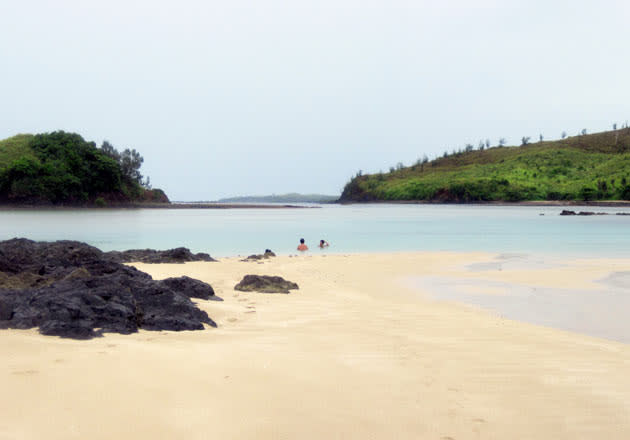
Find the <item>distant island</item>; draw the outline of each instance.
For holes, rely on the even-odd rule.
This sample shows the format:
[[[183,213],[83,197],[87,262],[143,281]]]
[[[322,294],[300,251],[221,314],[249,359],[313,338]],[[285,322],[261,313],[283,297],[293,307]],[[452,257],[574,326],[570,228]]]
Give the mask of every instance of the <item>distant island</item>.
[[[144,180],[139,170],[144,160],[135,149],[126,149],[120,152],[106,141],[98,149],[94,142],[87,142],[79,134],[57,131],[52,133],[34,134],[21,134],[0,141],[0,203],[14,205],[50,205],[93,206],[100,207],[147,203],[158,204],[169,204],[169,199],[161,189],[152,189],[148,179]]]
[[[289,194],[258,196],[248,196],[225,198],[217,200],[218,203],[334,203],[339,197],[339,196],[316,194],[310,194],[288,193]]]
[[[582,201],[613,200],[630,200],[630,129],[627,125],[623,128],[589,135],[584,129],[579,136],[567,137],[564,132],[561,140],[544,142],[541,135],[538,142],[530,143],[529,137],[523,137],[521,147],[506,147],[502,139],[497,146],[491,146],[489,141],[481,141],[477,148],[470,144],[462,149],[444,153],[442,157],[430,161],[426,156],[411,166],[405,167],[400,163],[385,173],[365,174],[359,172],[346,184],[339,202],[399,201],[456,202]]]

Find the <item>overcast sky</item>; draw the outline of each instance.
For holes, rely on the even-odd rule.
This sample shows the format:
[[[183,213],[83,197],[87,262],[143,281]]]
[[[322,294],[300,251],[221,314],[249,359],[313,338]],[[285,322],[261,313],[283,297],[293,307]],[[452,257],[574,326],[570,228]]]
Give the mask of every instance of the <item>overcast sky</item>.
[[[572,135],[584,128],[593,133],[630,119],[630,1],[460,0],[456,1],[350,0],[165,1],[1,0],[0,5],[0,139],[18,134],[63,130],[77,132],[100,145],[105,138],[119,149],[135,148],[146,158],[142,172],[174,200],[209,200],[235,195],[307,192],[338,194],[355,171],[376,172],[401,162],[410,164],[425,154],[430,157],[488,138],[495,144],[501,136],[516,145],[522,136],[558,138],[564,129]]]

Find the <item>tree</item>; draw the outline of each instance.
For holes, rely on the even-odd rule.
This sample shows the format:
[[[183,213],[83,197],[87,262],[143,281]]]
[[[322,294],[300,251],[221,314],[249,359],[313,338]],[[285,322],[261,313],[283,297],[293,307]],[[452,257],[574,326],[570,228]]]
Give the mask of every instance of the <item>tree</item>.
[[[121,156],[117,149],[112,146],[107,140],[104,140],[101,146],[100,150],[105,154],[118,162],[120,162]]]
[[[539,142],[543,142],[543,140],[544,138],[542,134],[539,134]]]
[[[123,178],[136,183],[141,184],[142,180],[142,176],[139,170],[144,160],[140,154],[134,149],[126,149],[121,153],[120,162],[121,170]]]
[[[506,143],[506,139],[504,138],[500,138],[498,143],[499,147],[501,147],[505,146]]]
[[[465,152],[469,152],[473,151],[474,148],[472,144],[466,144],[465,148]]]
[[[587,134],[587,128],[586,130],[585,128],[581,130],[580,134],[583,136]]]
[[[617,130],[617,123],[613,123],[612,128],[614,129],[612,130]]]
[[[485,147],[485,144],[483,140],[480,140],[478,145],[478,149],[481,151],[483,151]]]
[[[490,143],[491,145],[490,139],[486,139],[485,142],[485,144],[486,148],[490,148]]]
[[[564,139],[568,136],[567,135],[566,131],[562,131],[561,136],[562,139]]]
[[[530,140],[530,137],[528,136],[523,136],[522,139],[522,146],[524,146],[528,144]]]
[[[78,134],[58,131],[35,135],[28,144],[35,157],[22,157],[9,164],[0,177],[0,193],[5,197],[9,198],[38,200],[56,203],[65,202],[73,203],[86,201],[100,193],[120,191],[121,178],[120,168],[117,162],[97,148],[93,142],[87,142]]]

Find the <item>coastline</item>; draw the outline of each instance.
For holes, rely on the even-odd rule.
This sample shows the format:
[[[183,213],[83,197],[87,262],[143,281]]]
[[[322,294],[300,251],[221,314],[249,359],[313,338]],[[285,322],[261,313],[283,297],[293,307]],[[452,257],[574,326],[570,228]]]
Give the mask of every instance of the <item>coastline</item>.
[[[496,206],[507,207],[511,206],[552,207],[574,207],[578,206],[591,207],[611,207],[630,208],[630,201],[619,200],[615,201],[529,201],[511,202],[499,201],[451,202],[412,200],[376,200],[374,201],[344,201],[310,204],[304,204],[266,203],[199,203],[195,202],[155,203],[144,203],[112,204],[102,207],[78,205],[20,204],[0,204],[0,211],[7,210],[59,210],[82,209],[90,210],[125,209],[320,209],[322,205],[425,205],[462,206]]]
[[[210,435],[225,438],[404,438],[471,439],[484,438],[599,438],[624,439],[630,437],[630,345],[513,320],[473,307],[433,298],[431,289],[441,289],[441,285],[409,286],[408,276],[444,276],[466,292],[488,285],[485,294],[510,294],[496,291],[490,280],[552,288],[597,289],[599,280],[630,265],[629,259],[586,259],[538,263],[514,261],[498,269],[485,267],[498,256],[486,253],[404,252],[376,254],[281,256],[260,262],[242,262],[236,257],[221,259],[219,263],[133,264],[157,279],[184,274],[210,283],[224,302],[196,301],[220,326],[216,329],[188,332],[142,332],[130,335],[111,334],[87,342],[40,336],[35,330],[1,330],[0,347],[8,360],[0,367],[0,384],[8,397],[0,405],[0,437],[28,439],[133,438],[144,439],[178,438],[203,439]],[[277,275],[298,283],[300,288],[287,296],[236,292],[232,287],[247,273]]]
[[[171,203],[167,204],[161,203],[132,203],[130,204],[113,204],[103,207],[76,205],[20,205],[12,204],[0,205],[0,211],[5,210],[62,210],[83,209],[87,210],[128,209],[304,209],[321,208],[318,206],[307,206],[288,204],[258,204],[222,203]]]

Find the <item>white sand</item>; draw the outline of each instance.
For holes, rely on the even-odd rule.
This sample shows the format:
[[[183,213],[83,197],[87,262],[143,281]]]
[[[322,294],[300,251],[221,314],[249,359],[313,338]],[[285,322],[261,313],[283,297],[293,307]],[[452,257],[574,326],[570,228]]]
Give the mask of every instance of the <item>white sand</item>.
[[[141,332],[130,336],[111,335],[87,342],[40,336],[36,331],[0,331],[0,390],[0,439],[347,439],[630,439],[630,345],[503,319],[469,307],[436,301],[404,286],[406,276],[428,275],[476,281],[488,279],[488,274],[466,271],[466,265],[488,261],[488,254],[407,253],[395,254],[281,257],[261,264],[225,259],[218,263],[192,263],[184,265],[137,265],[157,278],[185,274],[211,283],[224,302],[198,301],[220,327],[198,332]],[[610,272],[630,267],[630,262],[617,260],[583,260],[548,269],[524,267],[493,273],[494,280],[526,282],[533,285],[587,288]],[[247,273],[280,275],[300,285],[300,290],[286,296],[235,292],[232,287]]]

